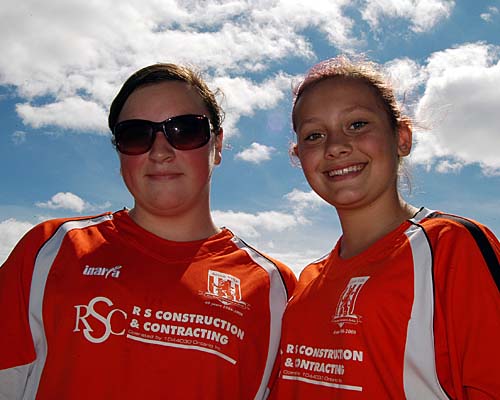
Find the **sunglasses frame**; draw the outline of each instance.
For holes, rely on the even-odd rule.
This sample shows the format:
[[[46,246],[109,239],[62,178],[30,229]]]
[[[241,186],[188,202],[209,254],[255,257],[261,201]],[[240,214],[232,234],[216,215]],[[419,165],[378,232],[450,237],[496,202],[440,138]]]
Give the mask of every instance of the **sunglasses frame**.
[[[157,132],[162,132],[168,142],[174,149],[182,151],[198,149],[202,147],[208,143],[213,129],[209,119],[206,115],[196,114],[184,114],[171,117],[161,122],[157,122],[141,119],[131,119],[118,122],[113,129],[114,140],[116,148],[120,153],[128,155],[139,155],[149,152],[153,146]],[[207,129],[204,128],[203,139],[200,143],[193,147],[182,147],[175,143],[170,132],[170,126],[177,121],[190,118],[196,120],[205,120]],[[148,136],[148,143],[147,148],[140,152],[128,151],[120,147],[120,129],[121,127],[133,124],[142,124],[146,127],[143,134]],[[150,133],[147,129],[151,129]]]

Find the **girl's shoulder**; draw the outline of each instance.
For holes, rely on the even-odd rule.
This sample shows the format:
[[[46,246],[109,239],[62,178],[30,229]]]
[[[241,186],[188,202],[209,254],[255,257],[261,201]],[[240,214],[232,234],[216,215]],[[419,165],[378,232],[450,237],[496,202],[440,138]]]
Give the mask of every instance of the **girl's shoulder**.
[[[472,219],[444,212],[436,211],[429,214],[421,223],[432,249],[434,261],[435,273],[439,275],[439,271],[446,274],[454,269],[459,274],[465,276],[469,273],[471,277],[483,274],[490,277],[500,292],[500,243],[498,239],[488,227]]]
[[[441,239],[445,238],[459,241],[474,242],[481,248],[489,244],[498,247],[499,243],[494,233],[485,225],[473,219],[449,213],[438,211],[433,211],[422,220],[420,224],[430,237],[430,239],[437,238]]]

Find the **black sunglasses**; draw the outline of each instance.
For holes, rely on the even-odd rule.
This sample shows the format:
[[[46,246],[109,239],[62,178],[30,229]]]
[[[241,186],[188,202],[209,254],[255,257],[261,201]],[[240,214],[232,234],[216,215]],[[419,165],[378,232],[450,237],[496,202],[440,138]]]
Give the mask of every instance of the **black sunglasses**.
[[[113,130],[117,151],[127,155],[139,155],[147,152],[152,148],[157,132],[163,132],[167,140],[172,147],[178,150],[190,150],[202,147],[210,141],[210,134],[211,128],[208,116],[187,114],[172,117],[162,122],[155,122],[147,120],[135,119],[122,121],[116,124]]]

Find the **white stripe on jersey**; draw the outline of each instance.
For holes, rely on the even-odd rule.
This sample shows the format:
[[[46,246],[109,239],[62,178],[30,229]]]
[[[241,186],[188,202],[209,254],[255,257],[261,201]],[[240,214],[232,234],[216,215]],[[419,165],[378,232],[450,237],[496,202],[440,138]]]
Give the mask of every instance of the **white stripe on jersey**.
[[[433,267],[432,251],[424,230],[418,223],[433,211],[424,208],[410,221],[414,223],[405,233],[409,240],[413,255],[414,281],[414,298],[410,320],[408,326],[404,363],[403,380],[406,398],[410,400],[433,399],[448,399],[438,380],[436,367],[433,325],[434,312]]]
[[[63,240],[67,233],[74,229],[80,229],[99,224],[105,221],[113,219],[113,215],[106,215],[96,218],[80,220],[68,221],[60,226],[49,240],[42,246],[36,258],[31,285],[29,305],[29,322],[37,357],[34,363],[30,378],[23,399],[35,399],[47,355],[47,342],[44,327],[42,314],[44,294],[47,278],[55,258],[57,256]]]
[[[270,287],[269,291],[270,317],[269,345],[265,368],[261,384],[257,393],[254,399],[264,399],[268,396],[267,389],[267,385],[273,369],[274,363],[278,350],[280,341],[282,318],[287,301],[287,292],[279,270],[273,263],[235,236],[232,240],[238,248],[245,251],[251,257],[254,262],[265,270],[269,276]]]

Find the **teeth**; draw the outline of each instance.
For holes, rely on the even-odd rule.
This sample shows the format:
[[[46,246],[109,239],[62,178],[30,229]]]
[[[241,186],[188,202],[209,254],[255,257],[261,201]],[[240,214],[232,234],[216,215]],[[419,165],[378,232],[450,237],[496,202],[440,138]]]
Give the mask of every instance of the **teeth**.
[[[359,164],[359,165],[352,166],[341,169],[329,171],[328,174],[331,177],[336,176],[340,176],[345,175],[352,172],[356,172],[362,170],[364,166],[364,165]]]

